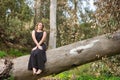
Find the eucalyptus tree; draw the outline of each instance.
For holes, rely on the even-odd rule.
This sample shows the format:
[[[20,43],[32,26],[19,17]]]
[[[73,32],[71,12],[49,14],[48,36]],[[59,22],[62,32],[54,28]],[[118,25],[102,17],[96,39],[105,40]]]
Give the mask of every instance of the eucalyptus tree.
[[[28,33],[26,32],[25,31],[25,26],[24,28],[25,23],[31,21],[32,16],[33,18],[33,13],[31,9],[27,3],[26,4],[26,0],[0,0],[0,6],[1,4],[0,11],[0,35],[2,35],[0,39],[0,43],[3,44],[7,45],[2,47],[6,47],[6,49],[8,49],[7,47],[12,47],[16,45],[10,45],[15,43],[19,44],[26,43],[27,40],[25,40],[26,35],[23,35]]]
[[[60,16],[57,16],[57,27],[58,25],[57,30],[58,30],[57,35],[58,33],[57,38],[57,46],[60,46],[68,44],[81,40],[92,37],[96,35],[97,35],[97,28],[91,28],[92,23],[90,21],[95,18],[91,15],[95,12],[94,11],[90,9],[90,4],[89,0],[66,0],[64,1],[58,1],[58,7],[57,11],[59,12],[58,15]]]
[[[46,26],[48,30],[49,28],[49,12],[50,12],[49,8],[50,4],[50,0],[34,0],[34,24],[36,24],[36,23],[41,21],[41,23],[42,21],[45,26],[46,29]]]
[[[120,4],[119,6],[120,2],[119,0],[95,0],[96,10],[96,12],[94,16],[95,16],[95,20],[94,24],[95,22],[94,26],[100,28],[100,32],[101,34],[106,33],[114,33],[119,30],[120,30]],[[115,56],[107,58],[107,60],[102,61],[106,63],[109,68],[109,71],[114,75],[120,76],[120,65],[118,65],[120,62],[120,55],[116,55],[118,56]],[[111,35],[107,35],[108,37]]]
[[[8,25],[6,26],[11,26],[11,23],[9,21],[9,20],[17,18],[21,21],[27,21],[31,19],[32,12],[28,5],[29,4],[26,4],[25,0],[1,0],[0,3],[1,4],[0,11],[1,9],[0,16],[1,14],[0,18],[1,16],[0,20],[1,24],[3,24],[2,21],[4,21],[4,25],[3,26],[1,25],[2,28],[4,26],[5,28],[5,24],[10,24]]]
[[[56,22],[56,12],[57,4],[57,0],[50,0],[50,30],[49,43],[49,47],[50,49],[55,48],[56,48],[56,37],[57,33]]]
[[[97,7],[96,13],[95,16],[96,20],[95,18],[96,22],[96,25],[100,27],[102,30],[101,32],[104,33],[109,33],[107,32],[111,33],[120,29],[119,25],[120,27],[120,4],[119,6],[120,2],[119,0],[113,0],[115,1],[111,0],[103,0],[105,1],[101,0],[94,0],[96,1],[95,4]]]

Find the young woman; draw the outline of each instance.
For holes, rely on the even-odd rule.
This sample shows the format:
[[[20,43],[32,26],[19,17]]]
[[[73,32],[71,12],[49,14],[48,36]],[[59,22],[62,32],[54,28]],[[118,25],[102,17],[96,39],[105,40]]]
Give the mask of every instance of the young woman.
[[[32,31],[32,37],[33,41],[35,44],[35,45],[32,49],[28,64],[28,70],[33,70],[33,75],[36,74],[38,75],[39,74],[43,71],[45,67],[46,57],[46,46],[44,42],[46,38],[47,33],[43,30],[44,26],[42,23],[38,23],[35,28],[36,29]]]

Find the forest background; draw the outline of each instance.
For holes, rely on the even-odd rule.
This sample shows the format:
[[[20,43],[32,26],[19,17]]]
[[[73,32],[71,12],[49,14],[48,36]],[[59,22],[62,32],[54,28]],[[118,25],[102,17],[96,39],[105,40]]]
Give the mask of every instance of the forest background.
[[[57,28],[56,26],[57,31],[56,42],[56,48],[62,46],[93,37],[108,33],[114,33],[114,32],[119,30],[120,18],[120,1],[118,0],[58,0],[56,4],[57,4],[56,15],[56,22]],[[48,36],[46,42],[49,48],[49,44],[50,24],[50,0],[33,0],[35,1],[29,0],[1,0],[0,3],[1,7],[0,8],[0,47],[0,57],[3,58],[15,58],[23,55],[30,54],[31,49],[33,45],[31,37],[31,32],[34,28],[36,22],[40,21],[44,23]],[[106,80],[119,80],[120,72],[120,56],[116,55],[108,58],[104,58],[103,60],[98,61],[88,64],[79,67],[72,70],[61,73],[57,75],[52,75],[52,77],[58,78],[66,80],[72,79],[85,80],[89,79],[94,80],[95,78],[99,80],[103,79]],[[33,5],[35,5],[37,1],[40,1],[40,5],[37,5],[38,9]],[[38,16],[36,12],[34,11],[38,10],[39,14]],[[90,4],[93,3],[92,5]]]

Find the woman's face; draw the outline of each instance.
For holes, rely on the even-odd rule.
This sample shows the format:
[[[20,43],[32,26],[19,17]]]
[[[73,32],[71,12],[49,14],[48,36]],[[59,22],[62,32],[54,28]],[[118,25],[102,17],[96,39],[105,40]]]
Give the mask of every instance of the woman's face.
[[[38,29],[41,30],[43,29],[42,23],[39,23],[38,25]]]

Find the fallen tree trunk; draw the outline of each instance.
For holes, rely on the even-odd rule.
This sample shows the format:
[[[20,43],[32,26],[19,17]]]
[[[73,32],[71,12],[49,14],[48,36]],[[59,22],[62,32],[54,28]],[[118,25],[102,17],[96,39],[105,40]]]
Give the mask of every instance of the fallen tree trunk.
[[[1,67],[1,68],[4,68],[0,70],[0,80],[2,80],[6,79],[10,77],[10,72],[12,68],[13,63],[9,60],[5,59],[6,60],[2,60],[2,63],[4,63]],[[1,62],[1,61],[0,60],[0,62]],[[3,66],[4,67],[2,67],[2,66]],[[2,72],[2,70],[3,70],[3,71]]]
[[[108,36],[104,35],[100,36],[85,40],[81,41],[68,45],[54,49],[48,50],[47,53],[47,61],[45,70],[42,74],[38,76],[34,76],[32,75],[32,71],[28,71],[27,68],[28,61],[29,57],[29,55],[24,56],[14,59],[13,60],[14,65],[13,66],[12,74],[15,78],[15,80],[36,80],[41,77],[53,74],[56,74],[69,69],[72,68],[74,67],[72,66],[79,66],[84,64],[87,63],[98,60],[105,56],[110,56],[115,55],[120,53],[120,32],[117,32],[112,35]]]

